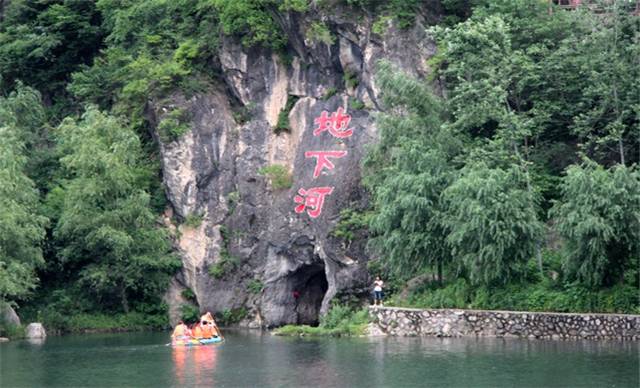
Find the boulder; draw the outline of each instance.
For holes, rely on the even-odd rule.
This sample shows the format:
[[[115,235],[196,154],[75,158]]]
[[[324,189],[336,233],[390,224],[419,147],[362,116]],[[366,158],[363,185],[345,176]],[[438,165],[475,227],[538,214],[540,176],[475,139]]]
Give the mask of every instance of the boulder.
[[[26,338],[29,339],[41,339],[46,338],[46,332],[42,324],[40,323],[31,323],[26,327],[25,334]]]
[[[0,321],[6,325],[17,326],[21,325],[21,322],[18,316],[11,306],[7,304],[0,304]]]

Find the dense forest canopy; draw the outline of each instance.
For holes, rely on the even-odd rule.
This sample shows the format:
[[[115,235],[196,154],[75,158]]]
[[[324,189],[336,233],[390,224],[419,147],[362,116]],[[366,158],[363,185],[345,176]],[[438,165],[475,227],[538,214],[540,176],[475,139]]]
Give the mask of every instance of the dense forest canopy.
[[[433,72],[428,79],[413,79],[381,60],[377,75],[385,109],[375,117],[382,137],[364,161],[364,183],[371,195],[371,208],[363,210],[357,224],[370,230],[371,270],[385,274],[393,287],[402,288],[407,280],[422,276],[425,280],[403,303],[436,307],[469,307],[638,312],[638,260],[640,249],[640,173],[637,168],[640,146],[640,32],[636,1],[590,1],[593,6],[567,11],[538,0],[443,0],[437,3],[417,0],[140,0],[11,0],[0,4],[0,299],[61,328],[69,324],[68,317],[80,314],[136,313],[162,316],[165,306],[159,301],[171,275],[180,267],[180,260],[171,252],[169,235],[156,220],[166,205],[161,182],[157,148],[145,110],[148,100],[164,98],[176,89],[188,95],[203,91],[220,76],[219,51],[223,37],[238,39],[244,46],[272,50],[287,64],[293,52],[281,22],[286,15],[326,14],[335,6],[372,17],[374,34],[390,21],[400,28],[411,28],[425,7],[436,6],[443,12],[428,30],[438,44],[437,54],[428,63]],[[165,142],[179,138],[187,129],[178,117],[156,128]],[[313,38],[332,43],[330,26],[319,18],[307,34]]]

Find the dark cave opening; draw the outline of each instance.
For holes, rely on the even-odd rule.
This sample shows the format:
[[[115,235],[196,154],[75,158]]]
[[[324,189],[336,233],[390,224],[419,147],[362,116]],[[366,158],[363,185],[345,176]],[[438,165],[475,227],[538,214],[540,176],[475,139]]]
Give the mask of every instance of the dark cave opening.
[[[292,284],[292,296],[294,300],[294,310],[296,315],[296,319],[295,323],[316,326],[319,324],[319,315],[323,299],[328,289],[328,284],[323,263],[316,263],[305,265],[301,267],[291,275]]]

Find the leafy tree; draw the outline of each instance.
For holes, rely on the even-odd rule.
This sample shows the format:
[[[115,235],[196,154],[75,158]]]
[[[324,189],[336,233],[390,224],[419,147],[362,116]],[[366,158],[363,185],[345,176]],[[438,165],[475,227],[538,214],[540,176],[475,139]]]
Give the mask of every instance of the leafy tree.
[[[166,286],[170,276],[179,266],[179,262],[171,253],[166,233],[156,225],[156,218],[150,209],[150,195],[144,190],[150,179],[148,167],[141,163],[141,147],[138,139],[133,132],[120,124],[114,117],[108,116],[90,107],[79,122],[66,118],[58,129],[59,146],[63,155],[61,161],[68,177],[61,187],[64,192],[64,201],[54,233],[55,240],[62,248],[59,254],[62,265],[69,271],[77,274],[77,282],[94,301],[113,308],[119,307],[128,313],[131,302],[145,301],[158,296]]]
[[[21,87],[18,91],[5,98],[0,98],[0,171],[0,302],[8,301],[12,302],[27,297],[35,287],[38,281],[35,270],[44,263],[42,253],[42,245],[45,235],[46,218],[41,215],[38,208],[38,192],[33,182],[26,174],[27,159],[26,152],[26,144],[30,137],[29,131],[41,124],[42,110],[38,94],[31,89]]]
[[[234,1],[220,0],[213,0],[213,4],[219,14],[221,30],[228,35],[242,35],[242,42],[246,47],[257,45],[268,47],[278,50],[283,49],[288,41],[282,28],[279,12],[285,12],[289,11],[304,12],[308,7],[308,0],[238,0]]]
[[[441,127],[441,113],[439,103],[421,82],[402,75],[386,63],[381,63],[378,73],[378,81],[385,93],[384,100],[387,112],[379,116],[377,121],[381,136],[380,141],[370,152],[365,163],[366,170],[365,183],[372,192],[375,210],[371,222],[371,231],[376,234],[371,243],[395,273],[404,276],[411,276],[432,267],[441,277],[443,266],[449,257],[445,243],[441,215],[442,209],[440,195],[452,179],[453,159],[462,147],[449,132]]]
[[[640,92],[640,68],[638,60],[640,56],[640,44],[638,40],[639,25],[637,17],[620,8],[623,2],[611,2],[608,18],[600,18],[591,16],[589,20],[593,32],[585,37],[571,41],[578,55],[584,58],[574,70],[585,75],[581,98],[576,101],[582,111],[574,118],[572,129],[583,142],[583,148],[590,157],[606,163],[614,160],[622,164],[638,162],[638,149],[640,145],[637,134],[640,129],[640,105],[638,97]]]
[[[613,284],[622,281],[625,270],[638,267],[638,255],[640,251],[640,174],[636,167],[626,167],[619,164],[607,170],[589,159],[579,165],[571,166],[562,182],[562,197],[554,206],[551,212],[557,224],[556,228],[565,240],[566,253],[564,267],[571,277],[593,287]]]
[[[531,194],[527,188],[526,179],[522,170],[516,166],[506,169],[490,168],[485,164],[480,163],[473,165],[468,165],[460,171],[460,176],[443,193],[446,209],[444,213],[444,223],[448,229],[447,242],[452,250],[452,256],[458,259],[468,278],[475,284],[505,283],[514,277],[534,254],[536,245],[542,236],[543,227],[537,217],[536,211],[531,205]]]
[[[8,2],[2,19],[0,19],[0,72],[3,76],[1,88],[5,92],[13,89],[16,80],[20,79],[29,85],[38,89],[50,100],[58,98],[64,91],[64,85],[68,81],[69,75],[81,65],[89,62],[101,46],[102,32],[100,25],[100,18],[93,1],[69,0],[40,1],[36,0],[18,0]]]

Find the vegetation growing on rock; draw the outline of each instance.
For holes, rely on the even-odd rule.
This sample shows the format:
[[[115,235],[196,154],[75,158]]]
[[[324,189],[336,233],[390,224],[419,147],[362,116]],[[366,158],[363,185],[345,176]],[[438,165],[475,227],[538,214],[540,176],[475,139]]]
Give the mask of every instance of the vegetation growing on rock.
[[[269,180],[272,188],[275,190],[289,189],[292,185],[292,178],[290,173],[285,166],[276,164],[264,167],[259,170],[259,174],[266,176]]]

